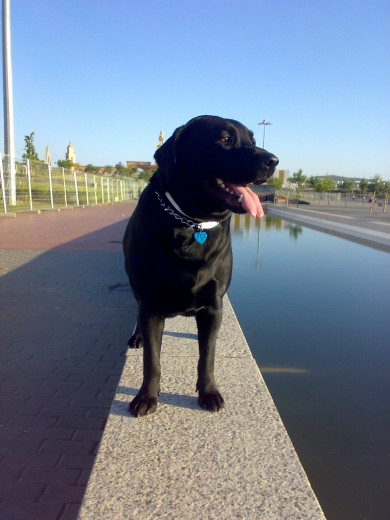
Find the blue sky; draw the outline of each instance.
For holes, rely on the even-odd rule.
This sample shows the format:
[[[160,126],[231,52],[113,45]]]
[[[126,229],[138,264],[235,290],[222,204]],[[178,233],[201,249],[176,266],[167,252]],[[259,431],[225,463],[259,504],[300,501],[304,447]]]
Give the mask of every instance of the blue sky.
[[[306,175],[332,174],[369,177],[376,174],[390,180],[390,3],[386,0],[283,0],[191,0],[33,0],[11,0],[11,21],[16,153],[23,154],[24,136],[34,130],[36,150],[43,160],[46,145],[50,146],[53,162],[63,158],[70,140],[80,164],[111,165],[128,160],[151,161],[160,129],[168,136],[177,127],[196,115],[213,114],[240,120],[254,131],[258,142],[262,142],[262,128],[257,123],[265,119],[273,124],[267,128],[265,147],[280,158],[280,167],[294,172],[301,168]],[[1,128],[0,150],[3,150],[3,133]]]

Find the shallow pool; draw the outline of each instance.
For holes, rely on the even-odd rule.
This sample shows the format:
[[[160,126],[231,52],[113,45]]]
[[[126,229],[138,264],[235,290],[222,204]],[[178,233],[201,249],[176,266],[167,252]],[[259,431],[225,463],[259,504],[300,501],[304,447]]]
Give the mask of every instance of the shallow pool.
[[[232,222],[233,235],[234,271],[229,296],[254,357],[259,365],[286,427],[328,520],[390,519],[389,504],[390,474],[390,254],[266,215],[259,223],[248,216],[234,215]]]

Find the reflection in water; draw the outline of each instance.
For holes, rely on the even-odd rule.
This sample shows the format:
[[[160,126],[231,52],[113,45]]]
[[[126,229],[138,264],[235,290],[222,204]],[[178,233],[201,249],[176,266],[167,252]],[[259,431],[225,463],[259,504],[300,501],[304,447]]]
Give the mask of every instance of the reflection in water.
[[[282,367],[272,367],[262,366],[261,368],[261,372],[263,373],[276,374],[306,374],[309,372],[308,369],[304,368]]]
[[[278,231],[289,230],[290,234],[295,240],[303,231],[301,226],[285,222],[281,218],[269,215],[265,215],[262,219],[254,219],[248,214],[233,214],[231,224],[231,230],[234,235],[244,238],[253,235],[251,234],[261,230],[268,231]]]
[[[288,231],[291,239],[296,240],[303,233],[303,229],[301,226],[287,222],[276,216],[266,215],[261,219],[254,219],[248,214],[232,214],[231,229],[233,237],[236,238],[246,239],[250,237],[256,236],[256,254],[253,264],[256,269],[261,265],[260,252],[260,237],[262,232],[270,232],[274,231],[279,232]]]
[[[303,229],[301,226],[294,224],[286,224],[286,228],[289,229],[290,237],[294,239],[295,240],[297,240],[300,234],[301,235],[303,233]]]
[[[233,234],[244,237],[249,236],[253,233],[263,229],[267,231],[274,229],[278,231],[282,231],[286,227],[286,223],[281,219],[274,216],[266,215],[261,219],[254,219],[248,214],[240,215],[242,214],[234,214],[232,217],[231,229]]]

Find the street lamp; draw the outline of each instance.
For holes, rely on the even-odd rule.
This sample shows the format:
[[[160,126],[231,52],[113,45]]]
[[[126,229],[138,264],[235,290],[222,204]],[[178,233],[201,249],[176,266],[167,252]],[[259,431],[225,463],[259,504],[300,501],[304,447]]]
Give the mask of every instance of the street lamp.
[[[266,122],[264,118],[262,122],[258,123],[259,125],[263,125],[263,148],[264,150],[265,136],[266,130],[266,126],[271,125],[271,123],[267,121]]]

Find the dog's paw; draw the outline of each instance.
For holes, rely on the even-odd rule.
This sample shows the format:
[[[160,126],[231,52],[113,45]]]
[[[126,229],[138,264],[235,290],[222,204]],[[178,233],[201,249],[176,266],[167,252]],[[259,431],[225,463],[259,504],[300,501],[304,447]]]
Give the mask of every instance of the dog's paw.
[[[209,411],[213,412],[221,410],[224,406],[224,400],[221,394],[216,390],[212,392],[199,392],[198,402],[201,407]]]
[[[143,394],[141,395],[137,395],[130,404],[128,408],[131,414],[137,417],[143,416],[151,414],[155,412],[157,408],[157,402],[158,402],[157,398],[151,397]]]
[[[143,347],[142,337],[139,333],[135,333],[129,338],[128,343],[128,347],[132,349],[138,349]]]

